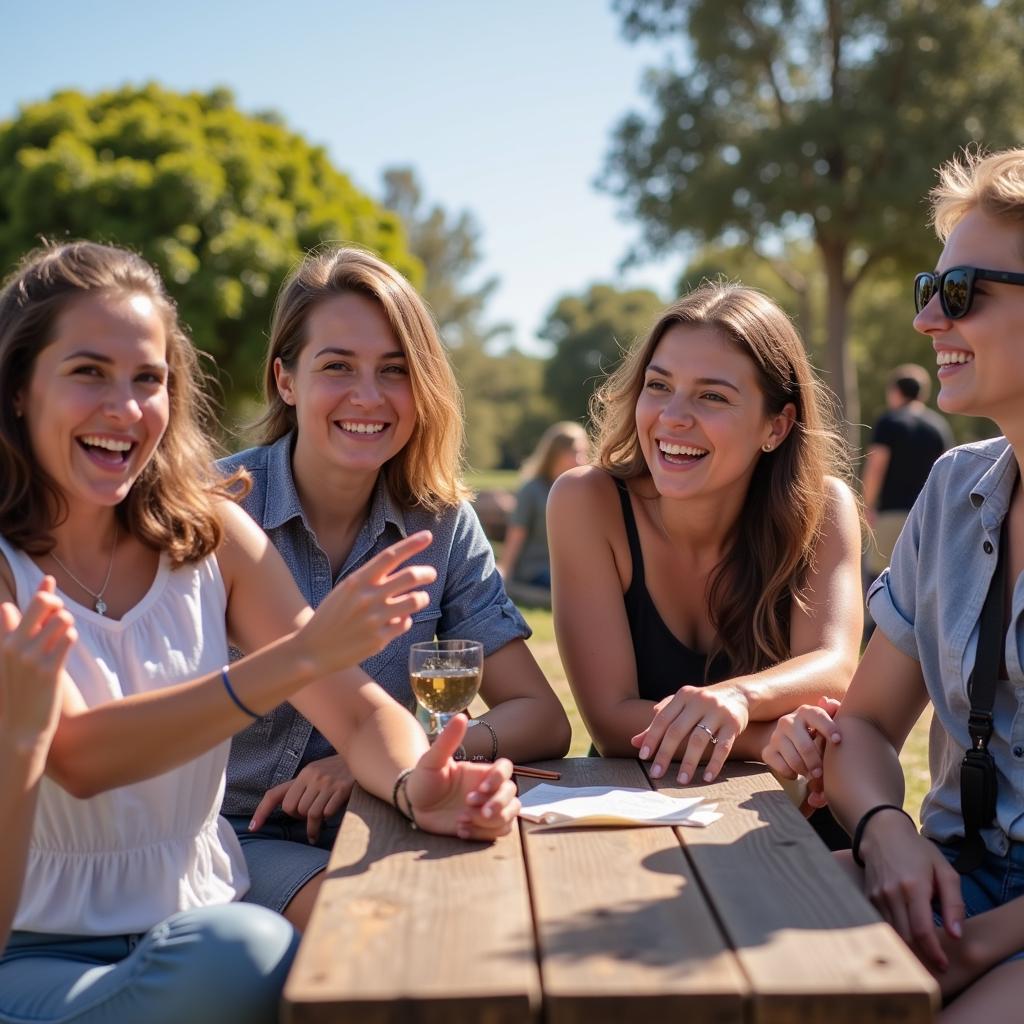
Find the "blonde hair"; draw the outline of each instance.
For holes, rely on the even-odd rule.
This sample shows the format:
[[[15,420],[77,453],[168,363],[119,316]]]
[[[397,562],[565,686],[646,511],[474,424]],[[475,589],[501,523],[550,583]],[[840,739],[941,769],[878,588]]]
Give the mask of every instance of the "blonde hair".
[[[939,239],[945,242],[956,225],[967,213],[976,208],[992,218],[1012,222],[1024,229],[1024,148],[1014,148],[987,155],[980,151],[965,150],[939,168],[939,182],[929,193],[933,223]],[[1021,252],[1024,256],[1024,235],[1022,235]]]
[[[313,309],[326,299],[353,292],[376,302],[385,314],[407,360],[416,420],[410,440],[382,469],[391,494],[406,507],[417,505],[435,513],[455,505],[469,493],[463,482],[464,415],[461,394],[435,324],[423,300],[400,273],[370,252],[354,247],[331,247],[309,253],[282,285],[274,309],[264,375],[264,387],[267,409],[255,425],[263,444],[272,444],[297,427],[295,409],[283,401],[277,387],[273,364],[278,358],[287,369],[293,369],[306,341],[306,324]]]
[[[560,421],[549,426],[539,440],[531,455],[525,460],[521,469],[521,475],[524,479],[539,478],[551,483],[554,479],[554,468],[559,457],[571,450],[578,440],[587,441],[586,430],[576,421]]]
[[[592,399],[591,413],[597,427],[597,464],[616,477],[627,480],[650,475],[636,431],[635,411],[648,365],[659,342],[676,325],[711,327],[720,332],[723,341],[747,355],[755,365],[768,416],[780,413],[789,402],[796,408],[795,425],[779,447],[758,459],[729,551],[709,578],[706,597],[717,643],[708,660],[723,650],[735,675],[759,670],[790,657],[789,619],[792,606],[806,607],[803,591],[828,509],[827,474],[849,475],[849,461],[843,440],[833,426],[832,400],[813,373],[800,337],[785,313],[761,291],[735,284],[707,282],[666,309],[645,338],[636,343]]]
[[[27,254],[0,290],[0,477],[4,482],[0,500],[0,532],[20,548],[32,554],[44,554],[53,548],[52,530],[67,514],[67,500],[35,461],[24,420],[17,416],[15,397],[28,387],[38,354],[52,342],[57,319],[74,299],[88,294],[113,296],[144,295],[154,303],[165,330],[169,419],[162,439],[115,513],[122,528],[148,546],[166,553],[174,565],[196,561],[216,550],[224,534],[216,506],[219,499],[243,497],[250,481],[244,471],[225,478],[213,467],[214,451],[208,439],[215,418],[199,382],[203,379],[195,349],[179,323],[177,311],[156,270],[139,255],[118,247],[79,241],[39,248]]]

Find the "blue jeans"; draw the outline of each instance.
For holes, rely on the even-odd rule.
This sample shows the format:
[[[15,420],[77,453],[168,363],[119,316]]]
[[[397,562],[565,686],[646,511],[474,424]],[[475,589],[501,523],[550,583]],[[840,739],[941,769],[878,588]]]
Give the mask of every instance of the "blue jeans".
[[[292,926],[277,914],[253,905],[235,903],[177,913],[140,936],[87,937],[15,932],[0,960],[0,1023],[46,1022],[50,1024],[265,1024],[276,1023],[281,992],[299,940]]]

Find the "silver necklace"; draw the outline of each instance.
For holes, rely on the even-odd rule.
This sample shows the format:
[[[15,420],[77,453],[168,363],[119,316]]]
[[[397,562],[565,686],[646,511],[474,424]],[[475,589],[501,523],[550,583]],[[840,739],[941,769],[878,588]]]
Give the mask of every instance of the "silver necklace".
[[[118,538],[118,527],[115,522],[115,533],[108,567],[104,581],[98,592],[93,591],[74,575],[52,550],[49,554],[52,558],[68,577],[93,598],[95,611],[101,616],[105,615],[108,606],[102,597],[107,588],[111,579]]]

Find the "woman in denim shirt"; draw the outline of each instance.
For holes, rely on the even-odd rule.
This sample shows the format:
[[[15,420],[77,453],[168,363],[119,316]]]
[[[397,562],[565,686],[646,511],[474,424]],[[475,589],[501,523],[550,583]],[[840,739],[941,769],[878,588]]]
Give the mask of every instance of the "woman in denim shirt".
[[[1024,984],[1024,800],[1024,586],[1024,500],[1019,483],[1024,434],[1024,148],[985,157],[967,154],[943,167],[931,197],[936,228],[944,247],[934,275],[918,275],[914,327],[933,341],[941,388],[937,400],[942,411],[991,418],[1006,436],[954,449],[937,461],[893,552],[891,565],[869,590],[869,606],[877,626],[836,721],[843,740],[826,753],[826,792],[837,817],[859,837],[860,877],[873,903],[935,973],[949,1002],[942,1021],[1018,1020]],[[998,792],[994,821],[982,833],[985,850],[980,868],[959,875],[952,866],[965,836],[959,787],[960,761],[970,744],[968,681],[975,663],[982,609],[999,557],[1001,533],[1005,533],[1007,566],[1003,646],[989,748],[995,763]],[[922,806],[920,834],[902,807],[905,783],[897,754],[916,720],[930,702],[933,712],[930,739],[931,788]],[[978,270],[1008,274],[1000,281]]]
[[[481,695],[490,709],[466,735],[465,757],[490,760],[499,755],[522,761],[563,756],[571,736],[566,716],[525,644],[530,629],[504,591],[493,556],[461,481],[464,412],[454,375],[426,306],[402,275],[372,254],[351,247],[311,253],[283,286],[274,312],[265,373],[266,410],[258,425],[264,443],[221,462],[225,470],[248,469],[254,486],[242,504],[283,556],[307,601],[315,608],[337,583],[384,547],[407,534],[429,528],[434,539],[416,560],[437,569],[428,607],[414,617],[411,630],[361,667],[398,701],[409,706],[408,653],[410,644],[438,637],[480,640],[485,656]],[[224,809],[242,841],[252,882],[248,899],[282,912],[299,928],[307,920],[352,782],[347,766],[318,732],[289,704],[282,705],[233,739]]]

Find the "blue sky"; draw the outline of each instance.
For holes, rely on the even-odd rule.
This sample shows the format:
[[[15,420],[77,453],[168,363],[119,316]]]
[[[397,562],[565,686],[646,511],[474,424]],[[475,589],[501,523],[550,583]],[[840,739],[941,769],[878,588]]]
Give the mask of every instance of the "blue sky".
[[[512,322],[517,342],[530,351],[546,312],[563,292],[578,292],[596,280],[650,285],[667,297],[682,265],[680,259],[639,267],[623,279],[616,267],[638,232],[620,219],[615,199],[594,189],[614,123],[628,110],[644,106],[640,84],[643,67],[662,61],[660,50],[625,43],[608,0],[434,0],[245,2],[97,0],[89,4],[59,0],[45,4],[0,1],[0,120],[15,115],[18,105],[68,86],[87,91],[153,79],[182,91],[229,85],[243,110],[278,109],[292,127],[328,149],[335,163],[367,191],[379,195],[381,169],[400,163],[415,166],[428,198],[451,210],[470,209],[482,228],[485,257],[481,275],[498,275],[502,284],[488,307],[488,320]]]

